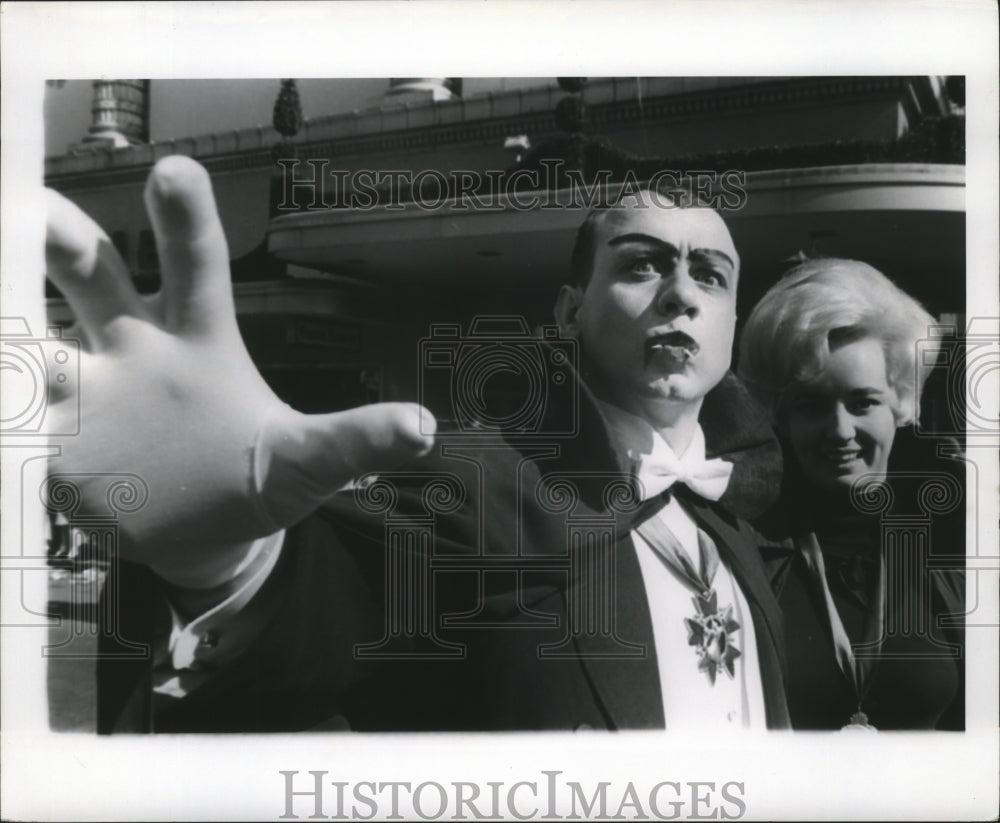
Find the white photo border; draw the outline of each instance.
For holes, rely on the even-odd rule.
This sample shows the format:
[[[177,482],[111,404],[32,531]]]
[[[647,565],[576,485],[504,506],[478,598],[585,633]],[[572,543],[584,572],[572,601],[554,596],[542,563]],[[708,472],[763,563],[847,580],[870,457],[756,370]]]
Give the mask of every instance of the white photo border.
[[[960,74],[967,77],[967,274],[969,314],[999,315],[997,10],[991,2],[775,2],[619,3],[580,2],[450,3],[430,1],[405,3],[3,3],[2,40],[2,314],[27,317],[33,328],[44,325],[41,196],[43,80],[109,77],[177,78],[442,76]],[[333,735],[101,737],[48,732],[39,630],[7,627],[2,637],[2,799],[4,819],[77,820],[279,819],[285,810],[283,771],[326,770],[326,781],[541,781],[546,770],[593,787],[603,779],[651,786],[664,780],[744,783],[745,819],[995,819],[998,799],[997,571],[985,570],[994,582],[978,589],[990,599],[977,605],[995,627],[968,633],[968,731],[962,734],[790,735],[745,736],[725,743],[696,736],[625,733],[613,735]],[[997,499],[985,494],[979,501],[980,544],[997,557]],[[996,451],[980,465],[980,489],[997,489]],[[7,611],[21,576],[4,573],[1,603]],[[2,473],[4,507],[14,495],[17,477]],[[41,542],[41,517],[24,532],[21,539]],[[13,527],[6,508],[1,522],[5,539]]]

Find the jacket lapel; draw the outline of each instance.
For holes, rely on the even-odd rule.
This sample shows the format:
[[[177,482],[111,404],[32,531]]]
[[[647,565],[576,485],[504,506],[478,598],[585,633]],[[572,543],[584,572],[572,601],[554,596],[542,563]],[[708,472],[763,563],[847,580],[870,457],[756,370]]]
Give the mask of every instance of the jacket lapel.
[[[664,728],[662,694],[650,612],[638,559],[630,538],[624,537],[616,542],[614,549],[614,597],[609,606],[611,616],[611,632],[576,632],[573,638],[580,659],[602,704],[611,728]],[[574,598],[586,608],[593,608],[593,594],[583,590],[584,582],[579,579],[572,582],[567,594],[568,620],[572,626]]]
[[[751,529],[718,510],[709,503],[685,490],[678,495],[693,518],[714,540],[721,556],[727,563],[739,583],[751,609],[755,627],[759,664],[768,718],[768,726],[773,729],[790,727],[785,691],[788,676],[783,625],[783,615],[758,552],[757,542]]]
[[[716,542],[721,557],[726,560],[741,586],[745,596],[760,607],[766,619],[768,629],[776,643],[781,640],[783,619],[779,605],[774,595],[751,531],[745,527],[741,529],[738,522],[717,510],[708,502],[680,487],[677,495],[696,521]]]
[[[594,542],[610,539],[613,562],[607,565],[586,563],[572,576],[564,593],[569,641],[562,649],[577,659],[583,667],[611,728],[664,728],[663,709],[652,624],[640,566],[627,528],[623,528],[623,518],[607,512],[605,492],[609,481],[631,477],[630,467],[611,445],[606,424],[584,382],[579,383],[581,391],[577,434],[571,446],[560,450],[559,457],[543,469],[543,474],[571,476],[579,497],[572,516],[578,522],[600,524],[599,529],[611,527],[613,533],[595,537]],[[566,534],[567,524],[566,514],[554,514],[551,534]],[[587,625],[588,617],[597,617],[596,624]]]

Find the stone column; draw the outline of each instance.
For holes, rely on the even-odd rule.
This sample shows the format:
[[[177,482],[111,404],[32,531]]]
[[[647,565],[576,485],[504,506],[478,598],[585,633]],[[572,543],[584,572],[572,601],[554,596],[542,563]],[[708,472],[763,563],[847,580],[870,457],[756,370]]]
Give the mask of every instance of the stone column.
[[[150,80],[115,79],[111,80],[94,80],[93,87],[92,121],[88,136],[84,137],[80,147],[85,148],[110,146],[116,148],[147,142],[149,137]]]

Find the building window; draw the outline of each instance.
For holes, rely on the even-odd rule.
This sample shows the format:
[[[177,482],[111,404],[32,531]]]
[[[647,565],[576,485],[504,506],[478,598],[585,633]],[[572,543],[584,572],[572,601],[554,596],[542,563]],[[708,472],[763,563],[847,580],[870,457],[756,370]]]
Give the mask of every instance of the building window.
[[[137,254],[137,275],[142,277],[159,275],[159,266],[156,248],[155,238],[151,229],[145,229],[140,232]]]
[[[124,230],[116,230],[111,233],[111,240],[114,247],[125,263],[127,268],[132,269],[132,262],[130,256],[130,245],[128,232]]]

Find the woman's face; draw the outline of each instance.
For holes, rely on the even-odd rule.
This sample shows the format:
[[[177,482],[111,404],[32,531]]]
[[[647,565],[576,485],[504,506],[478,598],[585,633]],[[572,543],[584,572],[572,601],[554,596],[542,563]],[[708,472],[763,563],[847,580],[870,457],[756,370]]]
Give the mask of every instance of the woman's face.
[[[832,351],[825,369],[817,376],[788,393],[785,400],[784,427],[802,470],[810,481],[827,490],[847,490],[860,475],[870,473],[885,475],[896,426],[892,410],[897,398],[887,382],[885,357],[880,342],[870,337],[840,345]]]

